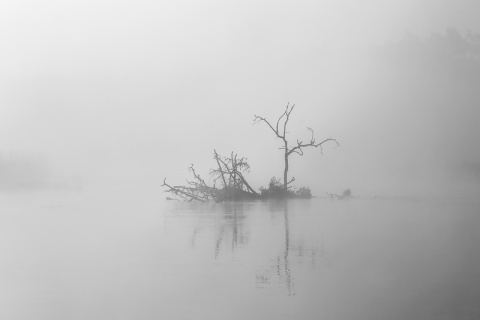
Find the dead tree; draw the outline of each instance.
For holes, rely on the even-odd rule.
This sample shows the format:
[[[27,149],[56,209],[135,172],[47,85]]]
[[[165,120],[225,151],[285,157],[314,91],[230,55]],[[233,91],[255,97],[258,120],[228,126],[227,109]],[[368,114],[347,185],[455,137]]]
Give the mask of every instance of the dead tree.
[[[240,194],[250,193],[253,195],[258,196],[258,194],[249,184],[244,177],[244,173],[248,173],[250,170],[250,166],[247,162],[247,158],[238,158],[237,154],[231,153],[230,158],[220,156],[214,149],[214,158],[217,164],[217,169],[212,169],[210,173],[213,177],[215,182],[221,180],[226,197],[235,197]]]
[[[167,184],[165,179],[162,186],[166,188],[165,192],[169,192],[176,195],[186,201],[196,201],[207,202],[212,200],[218,203],[228,200],[236,200],[248,198],[255,198],[259,196],[257,192],[249,185],[243,174],[250,172],[250,167],[245,157],[240,158],[232,152],[230,157],[222,157],[214,149],[214,159],[217,164],[217,168],[210,171],[210,175],[213,181],[213,186],[209,186],[205,180],[197,173],[192,164],[189,169],[193,176],[193,180],[187,180],[187,185],[178,185],[174,186]],[[218,189],[216,185],[219,180],[223,187]]]
[[[311,137],[309,142],[305,143],[302,141],[296,140],[296,145],[290,147],[286,137],[287,131],[287,127],[291,112],[292,112],[295,106],[287,104],[285,111],[278,119],[274,127],[266,118],[254,115],[254,124],[264,121],[275,134],[277,138],[281,139],[283,143],[283,146],[279,148],[284,150],[284,166],[283,183],[284,191],[287,192],[289,184],[295,180],[294,176],[289,182],[288,180],[289,160],[289,156],[295,153],[303,156],[303,148],[310,147],[320,148],[321,153],[323,154],[322,145],[328,142],[334,142],[338,147],[339,145],[336,139],[330,138],[324,140],[320,142],[315,141],[313,129],[306,127],[311,133]]]

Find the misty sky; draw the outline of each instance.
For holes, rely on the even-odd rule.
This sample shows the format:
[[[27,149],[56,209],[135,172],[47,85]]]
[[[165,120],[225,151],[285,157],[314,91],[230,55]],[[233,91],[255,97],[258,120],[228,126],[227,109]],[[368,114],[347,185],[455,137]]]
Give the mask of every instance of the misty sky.
[[[387,182],[391,188],[401,176],[403,189],[410,189],[409,183],[430,185],[437,172],[452,163],[479,160],[476,125],[479,111],[467,109],[452,123],[453,108],[434,109],[438,101],[418,99],[431,107],[419,111],[406,109],[409,94],[429,81],[405,79],[389,83],[389,70],[368,57],[369,47],[403,39],[408,32],[422,37],[454,27],[461,33],[480,33],[480,2],[463,0],[426,1],[422,0],[314,1],[50,1],[1,1],[0,13],[0,152],[36,155],[48,160],[53,170],[69,175],[134,179],[148,177],[183,182],[188,164],[194,163],[206,173],[210,167],[213,148],[224,154],[234,151],[249,158],[255,187],[265,184],[272,175],[281,176],[282,160],[272,133],[262,125],[252,126],[254,113],[274,120],[284,109],[287,102],[296,104],[291,126],[292,137],[308,138],[305,126],[313,127],[318,138],[336,137],[342,146],[337,149],[325,147],[323,156],[316,150],[308,150],[303,158],[294,158],[292,172],[300,185],[310,185],[316,193],[338,192],[347,187],[369,194],[381,193]],[[448,97],[452,84],[438,83],[436,87]],[[405,85],[404,89],[388,96],[392,83]],[[457,138],[466,139],[470,147],[455,146]],[[421,173],[438,162],[438,168],[427,174]],[[377,105],[369,98],[378,93]],[[444,143],[453,149],[445,153]],[[468,106],[480,100],[468,100]]]

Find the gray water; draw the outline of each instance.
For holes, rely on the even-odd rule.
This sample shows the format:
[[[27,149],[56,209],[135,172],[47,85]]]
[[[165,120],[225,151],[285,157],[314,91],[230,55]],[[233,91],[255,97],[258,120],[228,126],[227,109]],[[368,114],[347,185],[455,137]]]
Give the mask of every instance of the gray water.
[[[369,199],[355,198],[339,202],[320,198],[307,201],[280,201],[215,204],[199,204],[165,201],[161,193],[133,190],[96,192],[9,194],[0,195],[0,319],[335,319],[480,319],[480,202],[475,200],[447,199]]]

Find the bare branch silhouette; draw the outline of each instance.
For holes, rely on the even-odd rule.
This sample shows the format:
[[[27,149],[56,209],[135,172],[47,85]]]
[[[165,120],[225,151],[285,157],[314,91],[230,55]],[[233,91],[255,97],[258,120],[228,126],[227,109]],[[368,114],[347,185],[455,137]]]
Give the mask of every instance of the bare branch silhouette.
[[[307,127],[307,130],[311,132],[311,136],[310,141],[305,143],[302,141],[296,140],[296,145],[292,147],[289,147],[289,143],[286,137],[288,121],[290,120],[290,116],[295,106],[293,105],[287,104],[285,110],[281,116],[277,120],[275,128],[271,124],[265,117],[254,115],[254,124],[261,122],[265,122],[274,133],[276,137],[281,139],[283,144],[279,149],[284,150],[284,169],[283,182],[284,192],[286,193],[289,187],[288,185],[295,179],[288,181],[289,160],[289,156],[295,153],[301,156],[304,154],[303,148],[312,147],[319,148],[322,155],[323,153],[322,145],[328,142],[334,142],[337,146],[341,146],[335,138],[329,138],[317,143],[315,138],[313,129]]]
[[[246,180],[244,174],[250,172],[250,167],[245,157],[240,158],[232,152],[230,157],[222,157],[214,149],[214,158],[217,164],[217,168],[209,171],[214,184],[213,186],[208,185],[207,183],[194,168],[193,164],[188,168],[194,178],[190,180],[186,180],[186,185],[182,186],[174,186],[167,184],[165,179],[162,185],[168,189],[164,192],[169,192],[187,201],[193,201],[193,200],[205,202],[212,200],[218,203],[228,200],[232,200],[248,198],[255,198],[259,196]],[[220,180],[224,188],[217,188],[215,184]]]

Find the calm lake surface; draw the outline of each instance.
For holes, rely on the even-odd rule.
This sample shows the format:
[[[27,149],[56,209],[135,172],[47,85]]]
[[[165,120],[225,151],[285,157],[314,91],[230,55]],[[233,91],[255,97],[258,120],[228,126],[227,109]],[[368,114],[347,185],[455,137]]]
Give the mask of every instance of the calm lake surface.
[[[480,202],[476,200],[444,199],[352,199],[338,202],[319,198],[308,201],[281,201],[214,204],[195,204],[163,200],[165,195],[157,191],[131,190],[102,190],[60,193],[0,194],[0,319],[336,319],[480,319]]]

